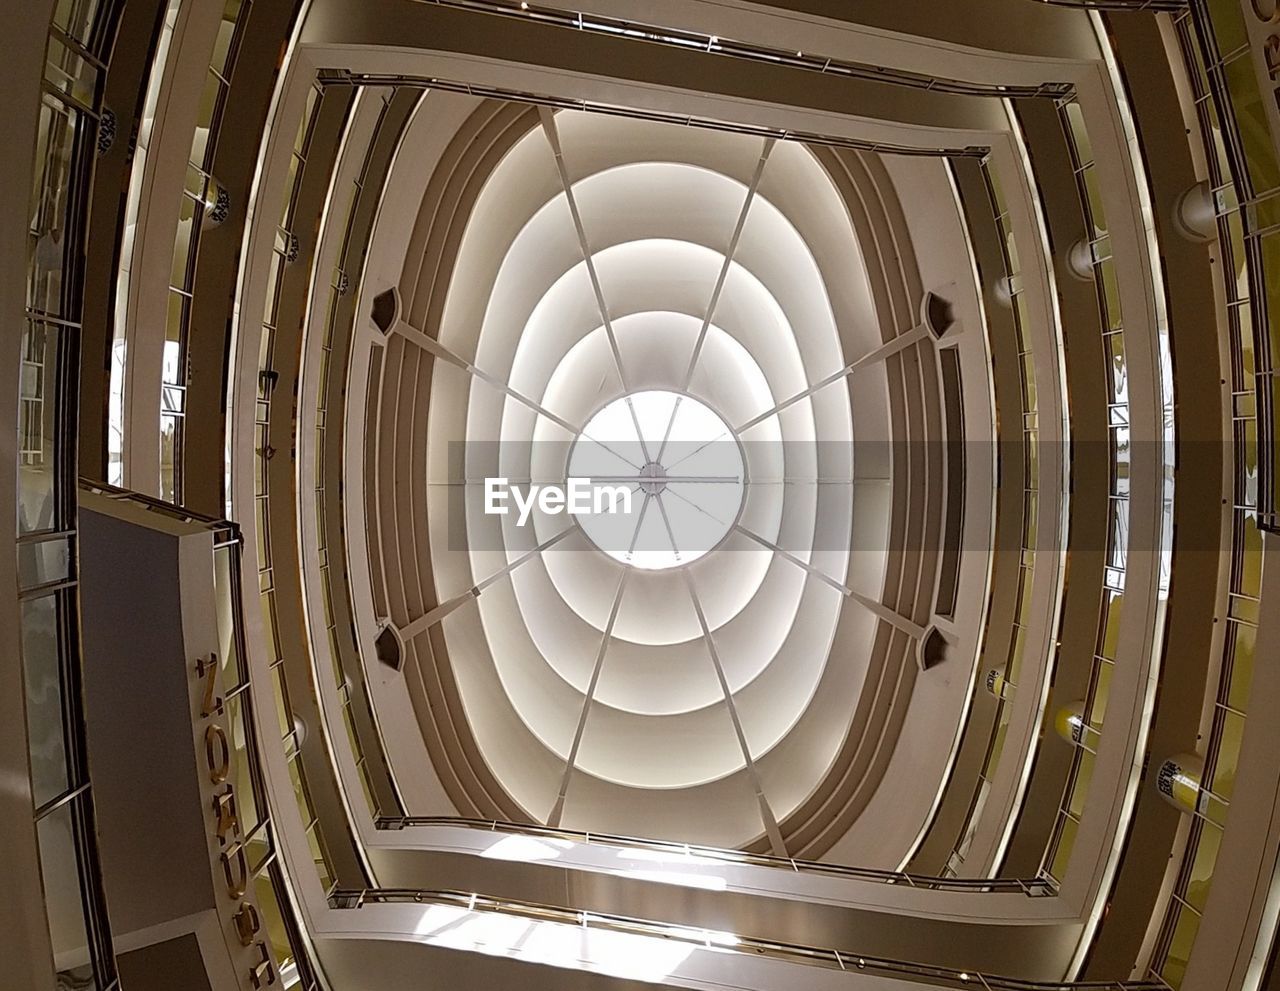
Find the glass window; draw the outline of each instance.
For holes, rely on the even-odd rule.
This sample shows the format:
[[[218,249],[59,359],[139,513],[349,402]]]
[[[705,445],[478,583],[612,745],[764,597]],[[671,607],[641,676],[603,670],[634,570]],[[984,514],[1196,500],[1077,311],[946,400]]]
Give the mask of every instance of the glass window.
[[[273,252],[268,273],[268,281],[264,306],[264,323],[269,326],[274,327],[277,319],[279,299],[278,286],[283,266],[283,257]]]
[[[1073,101],[1064,106],[1072,142],[1077,155],[1078,165],[1083,166],[1093,161],[1093,155],[1088,130],[1085,124],[1082,110],[1077,102]]]
[[[1264,102],[1259,89],[1252,56],[1244,51],[1240,56],[1225,64],[1223,68],[1252,184],[1256,195],[1266,193],[1280,185],[1280,174],[1277,170],[1275,149],[1271,140]],[[1241,19],[1242,11],[1236,5],[1235,14],[1237,19]],[[1230,4],[1233,0],[1219,0],[1219,6]],[[1224,53],[1231,50],[1223,46]]]
[[[183,340],[186,321],[186,311],[189,301],[185,294],[171,290],[168,299],[166,330],[166,343],[177,344]]]
[[[289,736],[293,729],[293,721],[283,669],[283,664],[278,664],[272,670],[274,697],[279,733],[282,738]]]
[[[60,977],[73,978],[75,983],[61,980],[58,987],[97,988],[93,978],[81,890],[78,849],[75,837],[74,814],[77,806],[75,802],[70,802],[41,818],[36,824],[49,930]]]
[[[1015,617],[1015,622],[1024,627],[1029,616],[1032,599],[1033,581],[1033,574],[1027,569],[1021,569],[1021,577],[1019,587],[1019,593],[1018,608]]]
[[[54,24],[71,38],[82,43],[88,43],[100,0],[57,0],[52,20]]]
[[[1230,659],[1230,672],[1226,703],[1233,708],[1242,711],[1247,711],[1250,689],[1253,675],[1256,638],[1256,627],[1231,621],[1228,633],[1228,648]]]
[[[1186,882],[1185,899],[1196,909],[1202,911],[1206,902],[1216,860],[1221,843],[1222,829],[1210,822],[1200,821],[1196,826],[1198,837],[1195,841],[1194,855]]]
[[[1078,822],[1069,815],[1060,815],[1060,832],[1049,871],[1052,877],[1061,883],[1067,869],[1078,829]]]
[[[54,316],[64,316],[63,277],[66,261],[67,198],[72,185],[71,174],[80,117],[77,112],[65,107],[52,95],[46,93],[41,107],[38,133],[36,167],[29,228],[29,270],[27,304],[31,308]]]
[[[1258,455],[1257,444],[1258,438],[1256,421],[1252,420],[1236,421],[1234,433],[1236,444],[1237,470],[1237,504],[1250,507],[1257,506],[1258,482]]]
[[[283,201],[280,226],[287,228],[291,227],[288,222],[291,216],[291,208],[296,188],[299,173],[303,166],[302,160],[296,154],[291,156],[286,182],[286,191]]]
[[[1127,496],[1129,492],[1130,480],[1130,429],[1126,426],[1118,426],[1110,429],[1110,455],[1112,467],[1112,493],[1119,496]]]
[[[1256,597],[1260,595],[1263,558],[1262,537],[1253,517],[1243,514],[1237,514],[1240,557],[1236,571],[1236,591],[1242,594]]]
[[[299,128],[295,140],[294,150],[299,156],[305,153],[308,136],[316,103],[319,93],[318,88],[312,87],[308,94],[304,111],[300,119]]]
[[[273,845],[270,822],[260,825],[256,831],[244,841],[247,856],[251,871],[258,871],[266,864],[273,854]]]
[[[19,492],[18,533],[27,533],[65,527],[56,499],[59,488],[61,443],[59,408],[63,398],[58,388],[60,366],[62,362],[60,332],[53,326],[29,322],[24,332],[19,380],[20,398],[18,429]]]
[[[1231,321],[1235,355],[1233,388],[1237,391],[1250,390],[1255,387],[1255,368],[1251,308],[1251,304],[1247,301],[1234,307]]]
[[[226,722],[225,727],[234,755],[232,781],[234,786],[237,811],[242,835],[249,835],[257,828],[261,821],[260,813],[250,770],[249,729],[246,717],[246,693],[242,692],[228,699],[224,710]]]
[[[283,972],[292,962],[293,955],[282,909],[282,899],[274,884],[270,869],[260,874],[255,880],[254,891],[262,919],[266,937],[271,946],[278,968]]]
[[[1107,259],[1098,264],[1095,271],[1099,274],[1102,293],[1102,300],[1106,308],[1107,329],[1116,330],[1121,329],[1121,309],[1118,279],[1112,259]]]
[[[1228,290],[1242,296],[1249,296],[1249,286],[1247,262],[1247,253],[1245,247],[1243,221],[1239,211],[1228,214],[1226,221],[1229,249],[1229,253],[1224,249],[1224,258],[1228,259],[1234,270],[1234,286],[1229,286]]]
[[[308,789],[303,771],[300,765],[301,757],[295,756],[288,764],[289,772],[295,793],[295,797],[304,825],[309,827],[316,818],[311,803]]]
[[[214,568],[216,619],[219,648],[219,660],[223,690],[229,693],[244,681],[235,626],[235,608],[233,596],[237,595],[237,585],[231,570],[235,563],[232,546],[215,549],[214,558]]]
[[[1109,698],[1109,691],[1115,665],[1106,661],[1100,661],[1097,665],[1092,697],[1090,702],[1088,722],[1093,727],[1100,730],[1102,728]]]
[[[1092,752],[1081,750],[1079,760],[1069,799],[1068,810],[1073,816],[1079,817],[1083,814],[1087,799],[1096,759]]]
[[[1205,819],[1219,826],[1225,826],[1229,809],[1229,805],[1220,798],[1207,791],[1201,791],[1197,809]]]
[[[209,71],[201,97],[192,144],[190,160],[192,164],[207,168],[212,150],[210,143],[211,130],[224,85],[218,76]]]
[[[1170,942],[1163,965],[1159,969],[1160,977],[1175,988],[1180,988],[1200,921],[1200,916],[1189,907],[1179,904]]]
[[[71,553],[70,538],[29,541],[18,545],[19,588],[25,588],[67,580],[71,573]]]
[[[1248,42],[1244,21],[1239,4],[1232,0],[1209,0],[1208,6],[1213,34],[1219,54],[1228,55]]]
[[[54,89],[82,106],[90,107],[94,105],[99,72],[95,65],[67,46],[58,38],[51,34],[47,43],[45,78]]]
[[[270,554],[269,533],[265,526],[266,518],[266,496],[259,496],[256,500],[258,522],[257,533],[257,553],[260,566],[264,568],[270,568]],[[266,459],[260,457],[255,459],[260,463]],[[264,619],[269,622],[271,617],[265,615]],[[264,600],[264,606],[268,604]]]
[[[1022,371],[1023,377],[1023,386],[1024,408],[1029,411],[1037,409],[1037,399],[1034,354],[1027,352],[1022,357],[1023,367]]]
[[[334,876],[329,864],[329,860],[324,840],[320,830],[319,822],[315,822],[308,831],[307,836],[312,855],[322,886],[326,892],[330,890],[334,882]]]
[[[223,18],[220,24],[210,63],[212,69],[224,78],[228,78],[229,72],[228,58],[236,28],[236,18],[238,14],[238,3],[228,4],[229,9],[224,9]]]
[[[1251,229],[1255,231],[1266,230],[1280,226],[1280,197],[1272,195],[1247,206]]]
[[[1219,740],[1210,789],[1218,795],[1229,800],[1233,793],[1236,773],[1245,727],[1245,720],[1240,714],[1219,709],[1216,730]]]
[[[66,793],[71,783],[64,714],[64,689],[60,665],[59,595],[55,593],[23,602],[21,608],[21,629],[33,801],[37,808]]]
[[[1033,492],[1038,491],[1040,456],[1038,440],[1038,431],[1033,429],[1024,430],[1025,459],[1024,478],[1024,488]],[[1034,539],[1024,543],[1024,548],[1035,549]]]
[[[160,493],[163,500],[177,502],[180,498],[180,461],[182,416],[162,415],[160,419]]]
[[[191,290],[191,279],[189,269],[192,235],[196,212],[196,203],[191,197],[184,195],[181,199],[180,211],[175,238],[175,247],[171,273],[171,285],[182,289]]]
[[[1105,338],[1110,377],[1111,398],[1113,402],[1128,403],[1128,397],[1126,361],[1122,334],[1110,334]]]
[[[1018,625],[1014,632],[1006,675],[1006,679],[1012,687],[1016,688],[1017,680],[1020,674],[1022,660],[1024,656],[1026,640],[1026,628]]]
[[[1247,598],[1232,595],[1229,599],[1229,614],[1231,618],[1254,624],[1259,622],[1259,600]]]
[[[1107,230],[1106,215],[1101,195],[1100,182],[1096,169],[1091,167],[1086,169],[1081,173],[1083,180],[1085,192],[1094,226],[1093,236],[1096,237],[1103,233]]]
[[[1112,589],[1103,589],[1102,620],[1100,630],[1098,653],[1103,657],[1116,660],[1123,603],[1123,593]]]

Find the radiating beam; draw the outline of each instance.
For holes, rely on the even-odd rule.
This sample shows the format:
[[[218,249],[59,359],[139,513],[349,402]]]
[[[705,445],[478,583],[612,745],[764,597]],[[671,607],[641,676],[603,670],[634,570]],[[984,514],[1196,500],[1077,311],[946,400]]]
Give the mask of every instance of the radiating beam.
[[[696,448],[687,453],[668,466],[664,466],[668,472],[680,464],[695,456],[711,444],[726,438],[732,439],[730,432],[726,430],[723,434],[705,441]]]
[[[498,377],[482,370],[438,341],[401,319],[393,328],[393,333],[397,333],[435,357],[455,366],[519,402],[539,415],[555,423],[575,436],[581,434],[583,428],[573,424],[550,411],[540,404],[512,388]],[[587,438],[639,471],[641,467],[606,443],[591,437]]]
[[[680,405],[684,397],[683,395],[677,395],[674,402],[659,448],[658,452],[654,460],[661,464],[662,458],[669,441],[674,425]]]
[[[852,597],[880,618],[915,640],[920,641],[927,632],[927,628],[908,619],[889,607],[877,600],[854,591]]]
[[[628,409],[640,444],[643,457],[646,464],[652,463],[654,460],[650,455],[647,443],[631,396],[626,396],[625,402]]]
[[[676,541],[671,523],[662,498],[662,494],[658,493],[655,497],[668,537],[676,561],[680,560],[680,553]]]
[[[642,504],[627,554],[628,558],[633,557],[645,515],[653,498],[652,494],[645,492]]]
[[[412,621],[404,627],[399,629],[400,637],[406,642],[438,623],[465,603],[477,597],[487,588],[496,582],[508,576],[522,564],[551,547],[577,528],[576,525],[571,525],[536,547],[528,551],[506,566],[463,592],[448,599]]]
[[[772,417],[789,407],[813,395],[830,385],[840,381],[859,369],[872,366],[903,350],[907,347],[925,338],[929,332],[926,326],[919,325],[868,353],[807,389],[786,399],[769,410],[740,425],[736,430],[739,434]]]
[[[658,481],[668,484],[715,484],[742,483],[743,479],[741,475],[727,476],[716,475],[712,476],[669,476],[653,477],[630,475],[600,475],[592,474],[586,479],[593,483],[617,483],[646,484]]]
[[[730,526],[732,521],[722,520],[677,490],[673,489],[668,489],[663,492],[670,492],[670,494],[691,506],[716,523],[725,526]]]
[[[759,805],[762,821],[773,852],[777,856],[784,857],[788,855],[780,828],[763,788],[758,769],[752,756],[728,682],[691,573],[686,570],[684,576],[704,639],[724,695],[727,709],[745,761],[748,774]]]
[[[624,393],[629,391],[620,351],[591,250],[563,155],[554,113],[550,107],[540,105],[539,112],[541,124],[552,151],[565,193],[567,202],[573,221],[588,274],[596,299],[605,331]]]
[[[838,591],[843,595],[847,597],[855,594],[852,589],[823,572],[819,569],[741,524],[735,524],[734,529],[787,560],[809,574]]]
[[[775,144],[775,138],[766,138],[762,150],[748,187],[744,201],[725,253],[723,262],[697,338],[694,345],[680,391],[687,392],[691,382],[725,282],[738,246],[751,206],[757,193],[764,169]],[[673,407],[672,419],[676,413]]]
[[[764,170],[776,139],[766,137],[740,211],[724,255],[723,261],[697,337],[694,344],[680,391],[687,393],[698,362],[722,291],[733,261],[752,204],[757,193]],[[677,397],[672,409],[657,458],[660,462],[668,442],[680,404],[681,397]]]
[[[546,822],[547,826],[558,827],[562,818],[568,791],[576,764],[590,709],[593,703],[606,655],[612,636],[630,569],[623,568],[595,661],[591,677],[573,739],[556,801]]]
[[[432,337],[401,320],[396,325],[393,330],[432,355],[453,365],[492,386],[575,435],[580,432],[580,428],[552,412],[533,400],[512,388],[499,378],[479,368]]]
[[[877,600],[856,591],[831,577],[815,567],[770,541],[737,523],[735,529],[832,587],[847,597],[851,597],[885,621],[914,639],[919,640],[928,632],[928,628],[914,622]]]

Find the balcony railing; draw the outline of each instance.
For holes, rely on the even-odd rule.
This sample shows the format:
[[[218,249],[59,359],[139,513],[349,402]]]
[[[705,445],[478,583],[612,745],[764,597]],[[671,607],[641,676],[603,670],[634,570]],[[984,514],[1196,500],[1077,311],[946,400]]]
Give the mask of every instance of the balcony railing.
[[[954,878],[864,868],[675,842],[537,825],[473,819],[442,817],[402,816],[378,818],[374,823],[381,830],[399,830],[418,827],[458,828],[509,835],[534,836],[627,850],[639,850],[724,864],[756,866],[807,874],[901,885],[914,888],[971,892],[1022,893],[1031,896],[1050,896],[1056,891],[1053,882],[1042,878]]]
[[[350,743],[370,815],[404,813],[403,802],[386,754],[377,713],[369,693],[366,660],[354,630],[345,531],[334,515],[341,516],[344,428],[339,415],[332,434],[330,415],[342,412],[329,404],[346,396],[346,377],[354,334],[361,265],[378,211],[367,207],[380,196],[392,158],[386,155],[384,168],[375,174],[375,152],[389,138],[397,140],[407,119],[400,113],[391,113],[391,102],[384,100],[361,167],[346,189],[338,189],[330,199],[337,208],[329,223],[341,241],[336,266],[313,305],[325,307],[316,396],[314,503],[317,536],[315,548],[304,548],[304,553],[318,561],[326,638],[346,738]]]
[[[596,13],[579,12],[543,3],[531,3],[520,0],[414,0],[423,4],[509,17],[544,25],[550,25],[604,37],[627,39],[676,49],[818,73],[830,77],[889,83],[910,88],[953,94],[1016,98],[1066,95],[1072,89],[1069,83],[1046,82],[1036,85],[1003,85],[969,81],[909,71],[885,65],[862,63],[814,52],[787,50],[638,21],[627,20]],[[1153,2],[1171,2],[1167,0],[1149,0]]]
[[[684,943],[694,948],[754,957],[763,956],[780,961],[856,973],[863,976],[897,977],[939,988],[990,991],[1159,991],[1159,985],[1147,982],[1038,982],[865,955],[852,951],[800,945],[656,921],[581,911],[531,902],[494,898],[460,891],[402,889],[337,890],[330,899],[335,909],[357,909],[370,904],[405,904],[447,907],[507,919],[572,926],[579,930],[615,933]],[[578,961],[579,953],[566,954],[566,963]]]
[[[460,93],[479,98],[518,102],[536,106],[582,111],[605,116],[669,123],[674,125],[797,142],[824,147],[839,147],[877,153],[934,158],[940,157],[983,159],[989,149],[974,145],[932,148],[809,131],[795,130],[766,125],[730,122],[722,119],[622,106],[613,103],[553,96],[546,93],[482,85],[439,77],[370,73],[352,73],[346,70],[322,70],[322,79],[328,85],[373,86],[416,86],[427,90]]]
[[[87,755],[79,619],[76,483],[81,338],[87,218],[107,65],[123,3],[59,3],[48,31],[35,148],[35,168],[28,233],[27,295],[19,365],[7,373],[19,375],[17,552],[20,643],[35,824],[51,944],[58,984],[112,991],[120,986],[99,866],[93,800]]]
[[[1156,12],[1185,10],[1188,0],[1038,0],[1040,2],[1055,6],[1071,7],[1105,11],[1137,11]]]
[[[231,81],[244,34],[251,20],[253,0],[225,0],[217,35],[196,118],[180,204],[170,276],[162,374],[160,422],[160,493],[163,498],[181,502],[183,495],[184,434],[193,297],[202,230],[211,222],[219,222],[226,205],[219,202],[219,187],[212,174],[225,108],[230,97]]]
[[[1227,88],[1220,85],[1227,75],[1215,35],[1215,24],[1198,5],[1174,20],[1191,90],[1217,216],[1216,269],[1221,279],[1230,359],[1231,420],[1234,443],[1231,531],[1223,551],[1230,555],[1229,602],[1210,731],[1203,745],[1204,768],[1200,796],[1149,967],[1150,975],[1169,988],[1180,988],[1213,880],[1215,865],[1222,843],[1245,726],[1254,667],[1263,560],[1262,538],[1257,515],[1258,414],[1255,344],[1250,319],[1251,297],[1259,295],[1254,269],[1249,266],[1242,195],[1229,149],[1240,146],[1239,138],[1219,137],[1235,127]],[[1218,13],[1219,27],[1228,13]]]
[[[1060,883],[1065,873],[1088,796],[1099,739],[1103,728],[1112,677],[1115,668],[1124,595],[1129,534],[1130,433],[1127,362],[1117,276],[1111,247],[1110,236],[1091,150],[1092,145],[1080,104],[1072,100],[1061,103],[1059,114],[1076,181],[1084,229],[1087,233],[1101,336],[1099,356],[1105,365],[1109,473],[1103,582],[1092,661],[1081,720],[1081,732],[1072,759],[1043,862],[1043,869]]]
[[[301,742],[286,676],[284,652],[279,634],[275,572],[275,555],[271,533],[271,460],[276,452],[271,443],[271,416],[278,375],[274,368],[277,320],[280,310],[285,267],[292,259],[294,214],[319,104],[314,89],[309,97],[295,141],[271,257],[268,287],[262,317],[259,356],[258,392],[255,407],[254,444],[254,484],[257,542],[258,597],[262,616],[277,720],[269,728],[284,747],[298,807],[322,886],[328,891],[335,882],[335,870],[304,767]],[[290,494],[284,491],[279,498],[287,500]]]
[[[983,162],[982,177],[990,209],[999,236],[1001,273],[1010,294],[1020,392],[1021,415],[1014,418],[1013,438],[1022,444],[1024,471],[1020,480],[1023,493],[1023,509],[1017,546],[1021,549],[1018,565],[1016,608],[1007,650],[993,658],[987,643],[990,627],[985,630],[981,652],[983,670],[994,670],[1003,683],[976,787],[957,839],[943,869],[953,879],[962,870],[990,794],[993,780],[1002,760],[1006,736],[1014,712],[1013,698],[1025,669],[1027,642],[1025,628],[1030,612],[1032,587],[1040,544],[1040,470],[1039,441],[1040,427],[1037,379],[1022,285],[1018,251],[1003,192],[989,163]],[[1004,546],[1004,539],[997,534],[995,546]]]

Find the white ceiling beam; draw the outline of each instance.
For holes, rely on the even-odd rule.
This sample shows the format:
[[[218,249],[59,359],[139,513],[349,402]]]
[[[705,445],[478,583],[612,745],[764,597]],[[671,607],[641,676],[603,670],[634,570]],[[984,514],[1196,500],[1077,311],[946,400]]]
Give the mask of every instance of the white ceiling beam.
[[[780,857],[788,857],[784,839],[774,812],[764,792],[759,772],[749,746],[719,655],[691,574],[685,569],[684,576],[705,642],[723,692],[727,709],[745,761],[748,774],[759,805],[762,820],[773,854]]]
[[[569,788],[576,765],[590,709],[593,703],[599,681],[630,571],[623,569],[597,654],[588,688],[585,696],[556,801],[545,825],[557,828],[561,822]]]

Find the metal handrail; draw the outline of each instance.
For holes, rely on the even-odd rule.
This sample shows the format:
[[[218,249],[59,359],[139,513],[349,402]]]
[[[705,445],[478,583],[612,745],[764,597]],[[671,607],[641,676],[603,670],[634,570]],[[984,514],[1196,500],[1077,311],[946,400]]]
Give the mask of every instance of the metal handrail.
[[[952,878],[827,863],[706,846],[533,824],[523,824],[493,820],[444,817],[402,816],[377,818],[374,823],[379,830],[399,830],[409,827],[453,827],[516,835],[540,836],[588,844],[659,851],[681,856],[703,858],[730,864],[741,864],[892,884],[901,884],[912,888],[990,893],[1022,893],[1030,897],[1055,895],[1056,887],[1050,878]]]
[[[226,529],[234,532],[235,539],[239,539],[240,529],[237,523],[215,516],[211,516],[153,496],[119,487],[102,481],[81,476],[79,482],[81,490],[91,492],[115,500],[137,503],[148,511],[182,522],[203,524],[211,529],[219,530]]]
[[[1098,10],[1123,11],[1170,12],[1185,9],[1189,0],[1038,0],[1047,5]]]
[[[390,888],[334,891],[329,900],[333,909],[357,909],[370,904],[422,904],[455,907],[470,911],[616,932],[682,942],[720,952],[748,954],[848,971],[929,982],[934,987],[991,991],[1160,991],[1160,985],[1153,982],[1112,981],[1094,982],[1038,982],[862,954],[848,951],[757,938],[684,925],[572,909],[519,900],[503,899],[461,891]]]
[[[348,70],[321,70],[319,78],[322,85],[412,87],[459,93],[481,98],[502,100],[558,109],[574,110],[608,116],[650,121],[827,147],[844,148],[877,153],[917,157],[985,158],[991,150],[986,146],[969,145],[962,147],[924,147],[756,124],[749,124],[655,109],[645,109],[579,98],[568,98],[510,88],[464,82],[439,77],[413,76],[391,73],[354,73]]]
[[[517,0],[414,0],[419,3],[448,8],[510,17],[602,36],[650,43],[689,52],[698,52],[820,73],[825,75],[893,84],[915,89],[958,95],[1017,98],[1049,97],[1057,99],[1071,94],[1074,85],[1066,82],[1047,82],[1031,85],[1008,85],[973,82],[835,57],[769,47],[636,20],[628,20],[596,13],[589,14],[539,3],[521,2]],[[1148,3],[1184,2],[1180,0],[1144,0]]]

